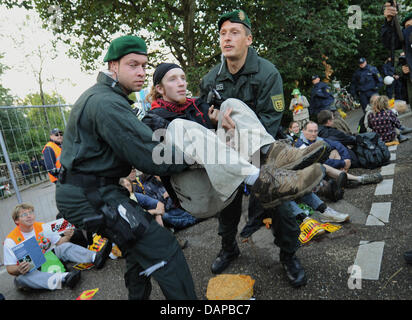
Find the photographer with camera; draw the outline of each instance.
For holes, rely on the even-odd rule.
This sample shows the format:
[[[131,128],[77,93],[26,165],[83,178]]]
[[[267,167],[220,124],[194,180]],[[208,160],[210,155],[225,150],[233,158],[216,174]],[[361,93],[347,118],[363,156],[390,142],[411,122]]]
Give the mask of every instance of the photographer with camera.
[[[399,57],[399,64],[401,64],[402,68],[401,82],[406,82],[407,101],[411,106],[412,96],[412,80],[410,70],[410,66],[412,66],[412,50],[411,46],[412,42],[412,12],[408,12],[404,17],[401,23],[398,22],[398,7],[395,1],[387,1],[384,6],[384,12],[385,22],[381,29],[381,39],[384,46],[391,51],[392,61],[394,64],[394,59],[393,59],[395,50],[404,49],[405,57]],[[400,29],[402,25],[403,29]]]

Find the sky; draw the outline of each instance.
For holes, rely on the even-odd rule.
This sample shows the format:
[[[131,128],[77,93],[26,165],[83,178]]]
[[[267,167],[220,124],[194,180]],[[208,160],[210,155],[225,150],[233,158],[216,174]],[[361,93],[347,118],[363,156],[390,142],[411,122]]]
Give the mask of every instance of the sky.
[[[4,54],[4,58],[0,60],[1,63],[9,67],[0,78],[0,83],[6,88],[10,89],[11,94],[22,98],[31,93],[39,92],[39,86],[32,70],[40,65],[38,55],[31,53],[40,45],[46,58],[43,78],[45,79],[44,90],[47,94],[56,91],[65,99],[66,103],[71,104],[75,102],[82,92],[94,84],[99,70],[88,73],[81,71],[80,65],[80,61],[70,58],[66,53],[68,47],[60,42],[57,47],[57,56],[54,60],[50,59],[50,41],[54,39],[52,32],[43,29],[35,20],[41,21],[36,12],[18,8],[10,9],[0,6],[0,48],[0,52]],[[24,26],[25,19],[26,14],[30,16],[29,25]],[[20,45],[17,45],[13,39],[24,42]],[[103,57],[100,70],[104,70]]]

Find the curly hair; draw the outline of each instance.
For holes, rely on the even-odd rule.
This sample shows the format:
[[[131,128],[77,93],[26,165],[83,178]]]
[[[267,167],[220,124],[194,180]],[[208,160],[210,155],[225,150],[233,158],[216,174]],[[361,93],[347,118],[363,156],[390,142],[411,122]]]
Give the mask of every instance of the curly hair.
[[[389,99],[388,97],[383,95],[384,96],[379,96],[375,98],[372,102],[372,110],[374,113],[378,113],[382,111],[383,110],[387,110],[389,106]]]

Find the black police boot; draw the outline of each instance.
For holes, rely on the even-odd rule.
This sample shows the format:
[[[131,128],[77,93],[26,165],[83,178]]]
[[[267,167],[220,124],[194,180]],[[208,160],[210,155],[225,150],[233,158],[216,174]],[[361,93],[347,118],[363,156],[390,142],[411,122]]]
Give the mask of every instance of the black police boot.
[[[293,254],[288,253],[281,251],[280,254],[280,261],[285,271],[288,278],[290,284],[295,288],[302,287],[300,286],[306,285],[307,281],[306,275],[304,270],[300,263],[299,259]]]
[[[222,248],[219,253],[216,259],[213,263],[211,267],[211,269],[212,273],[216,274],[220,274],[221,273],[229,266],[231,262],[239,256],[240,252],[238,246],[236,242],[233,243],[235,244],[232,244],[231,248],[227,248],[227,246],[222,246]]]

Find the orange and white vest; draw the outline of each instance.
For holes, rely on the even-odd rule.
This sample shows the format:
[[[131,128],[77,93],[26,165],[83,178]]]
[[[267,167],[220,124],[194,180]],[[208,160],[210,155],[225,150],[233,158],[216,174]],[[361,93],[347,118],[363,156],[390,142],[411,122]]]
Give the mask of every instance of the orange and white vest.
[[[59,169],[61,168],[61,164],[60,160],[61,152],[62,150],[60,146],[55,143],[51,141],[49,141],[44,147],[42,151],[43,155],[46,147],[48,147],[52,148],[55,154],[56,160],[55,166],[58,170]],[[55,183],[57,180],[57,178],[49,173],[48,174],[49,178],[52,183]]]
[[[44,253],[50,248],[51,244],[50,240],[42,235],[43,227],[42,228],[43,223],[39,222],[35,222],[33,226],[35,231],[36,239],[43,253]],[[24,241],[25,239],[21,231],[19,226],[16,226],[8,235],[6,238],[8,238],[12,240],[16,243],[16,245]]]

